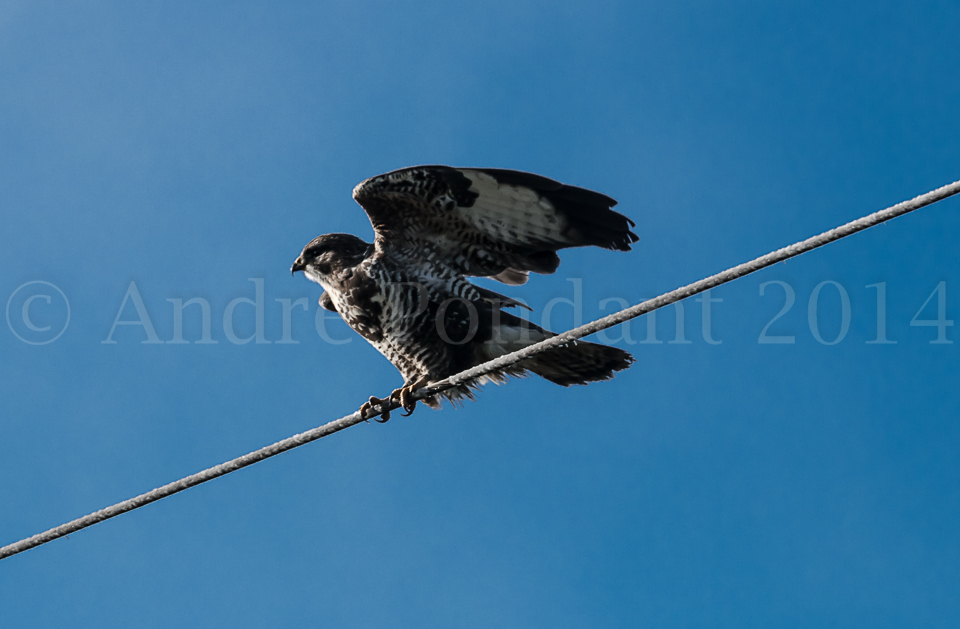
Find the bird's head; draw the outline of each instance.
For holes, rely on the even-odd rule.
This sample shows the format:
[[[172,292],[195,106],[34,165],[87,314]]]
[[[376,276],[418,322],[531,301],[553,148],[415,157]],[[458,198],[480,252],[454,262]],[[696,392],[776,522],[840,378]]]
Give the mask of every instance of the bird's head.
[[[298,271],[303,271],[310,280],[329,288],[331,281],[338,277],[344,270],[355,266],[364,260],[371,252],[372,246],[355,236],[348,234],[333,233],[319,236],[305,246],[303,250],[290,269],[292,274]]]

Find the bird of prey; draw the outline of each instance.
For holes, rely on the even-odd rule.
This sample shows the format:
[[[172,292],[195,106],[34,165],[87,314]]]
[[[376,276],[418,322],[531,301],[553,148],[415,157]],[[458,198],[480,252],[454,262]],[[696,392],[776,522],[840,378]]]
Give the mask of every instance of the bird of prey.
[[[556,251],[569,247],[594,246],[626,252],[638,238],[631,230],[634,222],[611,209],[617,202],[605,195],[529,173],[503,169],[414,166],[373,177],[357,185],[352,196],[367,213],[376,235],[372,245],[351,234],[323,234],[306,245],[290,270],[300,271],[324,288],[319,305],[338,314],[399,369],[406,383],[390,395],[409,413],[417,406],[412,394],[423,386],[556,335],[504,310],[520,303],[469,281],[467,277],[488,277],[512,286],[526,283],[529,272],[552,274],[561,262]],[[448,389],[440,394],[453,402],[473,397],[473,386],[531,372],[562,386],[609,379],[634,361],[630,354],[617,348],[579,341],[534,356],[500,372],[491,373],[475,383]],[[365,415],[386,401],[373,397],[360,410]],[[435,397],[421,400],[435,409],[440,405]]]

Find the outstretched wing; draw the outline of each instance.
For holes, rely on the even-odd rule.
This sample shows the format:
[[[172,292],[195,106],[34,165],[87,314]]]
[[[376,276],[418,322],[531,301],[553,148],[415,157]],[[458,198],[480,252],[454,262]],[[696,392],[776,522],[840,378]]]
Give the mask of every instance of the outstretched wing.
[[[499,169],[456,168],[444,166],[415,166],[373,177],[359,184],[353,191],[354,198],[367,213],[376,233],[376,246],[382,250],[388,248],[450,267],[461,275],[488,276],[509,284],[523,284],[529,271],[546,274],[553,273],[559,265],[558,249],[591,245],[625,252],[638,238],[631,230],[633,221],[611,209],[617,202],[605,195],[525,172]]]

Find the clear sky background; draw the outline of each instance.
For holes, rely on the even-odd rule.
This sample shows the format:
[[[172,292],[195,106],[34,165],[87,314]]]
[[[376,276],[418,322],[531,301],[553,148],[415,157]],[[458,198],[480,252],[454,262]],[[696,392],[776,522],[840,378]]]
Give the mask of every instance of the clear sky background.
[[[353,411],[371,394],[386,394],[402,381],[393,367],[339,320],[314,322],[320,288],[288,272],[301,247],[320,232],[345,231],[371,238],[368,219],[349,197],[353,185],[371,175],[418,163],[517,168],[608,193],[635,222],[641,239],[633,252],[569,251],[558,273],[503,292],[526,299],[540,315],[552,298],[574,299],[572,278],[582,278],[581,313],[586,322],[612,310],[619,299],[636,302],[960,178],[960,10],[954,2],[379,3],[352,1],[317,3],[3,2],[0,6],[0,292],[9,320],[0,330],[0,543],[6,544]],[[960,619],[960,328],[918,325],[923,320],[960,320],[960,199],[952,199],[715,290],[708,344],[701,302],[685,302],[682,344],[673,307],[657,313],[655,344],[641,318],[619,342],[638,362],[611,382],[566,390],[534,378],[485,389],[476,403],[358,427],[0,563],[0,627],[219,627],[228,626],[453,627],[956,626]],[[139,318],[132,301],[118,312],[133,281],[160,342],[174,339],[173,299],[205,298],[211,307],[211,344],[201,344],[200,306],[184,311],[183,344],[151,343],[143,326],[112,324]],[[223,314],[235,298],[252,299],[262,278],[265,343],[232,344],[224,329]],[[254,307],[242,301],[233,311],[237,337],[255,334]],[[761,332],[785,305],[785,286],[790,287],[796,303],[765,331],[794,343],[759,343]],[[558,331],[574,325],[574,307],[558,302],[549,325]],[[284,344],[281,299],[304,299],[310,310],[294,309]],[[884,289],[887,344],[876,344],[879,291]],[[810,298],[820,288],[811,327]],[[839,286],[849,302],[847,327]]]

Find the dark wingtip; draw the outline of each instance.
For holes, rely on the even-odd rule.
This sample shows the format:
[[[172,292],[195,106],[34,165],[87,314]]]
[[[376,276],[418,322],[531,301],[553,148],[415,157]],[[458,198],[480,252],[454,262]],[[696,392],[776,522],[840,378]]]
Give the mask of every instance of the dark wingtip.
[[[632,250],[632,244],[640,241],[639,236],[632,231],[628,230],[622,237],[615,241],[614,246],[607,248],[622,251],[628,251]],[[631,225],[632,221],[630,221]]]

